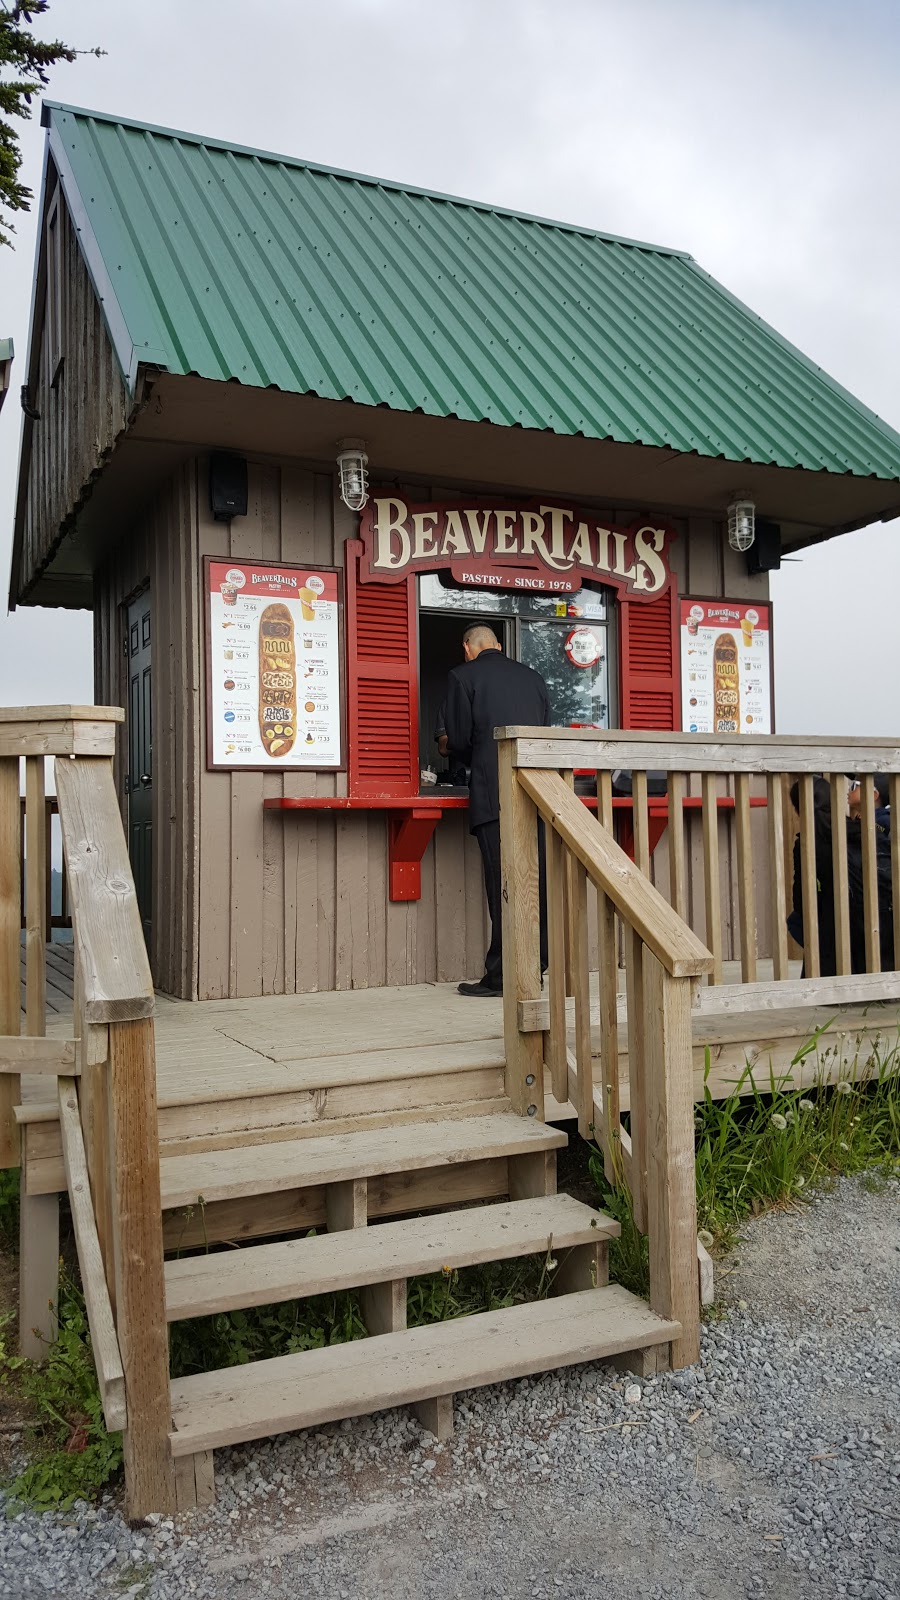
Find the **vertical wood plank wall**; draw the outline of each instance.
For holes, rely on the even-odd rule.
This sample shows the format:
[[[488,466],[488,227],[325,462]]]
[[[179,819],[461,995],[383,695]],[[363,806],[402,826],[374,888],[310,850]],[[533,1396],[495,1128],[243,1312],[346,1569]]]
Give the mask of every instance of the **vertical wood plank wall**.
[[[153,701],[154,899],[151,965],[158,988],[181,997],[207,999],[456,980],[480,975],[485,950],[486,922],[480,859],[464,814],[449,814],[440,824],[422,862],[422,900],[398,905],[388,899],[386,820],[376,813],[264,812],[264,797],[346,793],[346,774],[221,772],[206,771],[203,555],[342,566],[344,541],[357,534],[357,521],[335,497],[332,477],[291,463],[249,462],[248,516],[216,524],[208,512],[207,461],[201,458],[180,468],[109,560],[95,584],[95,663],[97,700],[126,704],[123,605],[149,580],[151,588]],[[715,524],[697,519],[684,525],[674,553],[680,592],[766,600],[767,578],[749,579],[742,559],[728,551]],[[753,816],[760,951],[765,952],[767,923],[765,812]],[[722,906],[726,959],[733,952],[735,870],[723,822]],[[689,823],[689,900],[702,932],[703,884],[699,816]],[[668,852],[664,835],[651,867],[665,893],[668,889]],[[121,792],[125,761],[124,739],[117,758]]]

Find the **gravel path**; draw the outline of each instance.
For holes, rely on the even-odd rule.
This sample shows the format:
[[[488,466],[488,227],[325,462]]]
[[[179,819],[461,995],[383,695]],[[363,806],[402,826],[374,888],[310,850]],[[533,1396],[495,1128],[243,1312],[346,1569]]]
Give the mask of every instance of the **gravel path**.
[[[63,1515],[19,1515],[0,1525],[0,1596],[142,1596],[147,1600],[303,1596],[335,1600],[421,1600],[492,1596],[611,1600],[824,1600],[845,1595],[880,1600],[900,1598],[900,1182],[877,1194],[848,1179],[802,1211],[771,1215],[751,1223],[718,1279],[725,1315],[705,1326],[701,1367],[640,1384],[595,1366],[460,1397],[455,1440],[438,1446],[403,1411],[217,1455],[217,1506],[207,1513],[128,1528],[116,1501]]]

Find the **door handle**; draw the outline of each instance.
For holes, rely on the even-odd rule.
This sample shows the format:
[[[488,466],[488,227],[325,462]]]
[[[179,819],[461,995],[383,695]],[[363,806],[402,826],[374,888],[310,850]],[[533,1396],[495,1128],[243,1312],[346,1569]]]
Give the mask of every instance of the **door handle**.
[[[152,785],[152,776],[148,773],[141,773],[140,780],[142,786],[147,787]]]

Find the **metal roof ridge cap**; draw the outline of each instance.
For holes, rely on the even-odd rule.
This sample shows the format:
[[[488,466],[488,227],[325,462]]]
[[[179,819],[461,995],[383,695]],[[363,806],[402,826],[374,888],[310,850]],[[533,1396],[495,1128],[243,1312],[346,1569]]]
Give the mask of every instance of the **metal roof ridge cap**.
[[[238,143],[214,136],[207,136],[49,100],[42,100],[41,126],[52,127],[51,113],[57,112],[131,128],[137,131],[309,171],[313,173],[475,210],[565,232],[569,232],[657,255],[692,261],[691,252],[621,236],[588,226],[546,217],[483,201],[424,188],[420,186],[330,166],[301,158]]]
[[[781,347],[789,353],[844,400],[848,402],[871,423],[884,433],[891,443],[900,446],[900,432],[876,413],[789,339],[705,269],[692,257],[687,257],[690,268],[709,283],[719,294],[752,320]],[[871,473],[872,477],[878,477],[878,473]]]

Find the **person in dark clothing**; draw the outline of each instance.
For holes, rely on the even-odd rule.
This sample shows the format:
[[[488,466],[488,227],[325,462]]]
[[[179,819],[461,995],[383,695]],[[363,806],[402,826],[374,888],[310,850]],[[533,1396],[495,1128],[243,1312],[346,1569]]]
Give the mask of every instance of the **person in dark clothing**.
[[[826,780],[816,777],[813,787],[816,875],[816,911],[819,939],[819,966],[821,976],[834,976],[837,969],[834,897],[832,876],[830,786]],[[794,840],[792,909],[787,919],[787,931],[799,946],[805,946],[800,833]],[[799,816],[799,783],[795,782],[790,789],[790,801]],[[806,976],[805,967],[800,976]]]
[[[449,761],[448,769],[445,780],[455,787],[466,787],[467,771],[464,763],[451,755],[446,727],[446,703],[441,703],[434,731],[434,740],[438,747],[439,755]]]
[[[549,697],[544,679],[536,671],[504,655],[494,631],[484,624],[469,627],[463,639],[465,662],[449,674],[445,711],[445,724],[451,753],[470,766],[469,824],[481,851],[487,900],[491,921],[491,942],[486,954],[484,975],[477,983],[460,983],[458,992],[470,996],[495,996],[502,991],[502,949],[498,750],[494,735],[495,728],[506,725],[548,726],[550,721]],[[541,969],[546,969],[546,917],[541,915]]]
[[[830,787],[824,779],[816,778],[813,790],[816,877],[816,910],[819,934],[819,964],[821,977],[837,974],[837,946],[832,847],[832,821]],[[855,973],[867,972],[862,834],[858,784],[851,784],[848,796],[848,816],[841,820],[846,832],[846,844],[851,970]],[[893,904],[890,850],[890,810],[878,803],[889,792],[885,776],[875,774],[876,814],[875,865],[879,918],[881,971],[894,971]],[[794,875],[792,910],[787,920],[788,931],[798,944],[804,945],[804,913],[801,876],[801,848],[799,834],[794,845]],[[789,794],[795,810],[799,812],[799,784],[794,783]]]
[[[874,773],[873,778],[876,829],[890,836],[891,814],[889,800],[889,779],[886,774]],[[850,782],[848,794],[848,807],[850,818],[859,821],[861,813],[861,783],[855,778]]]

